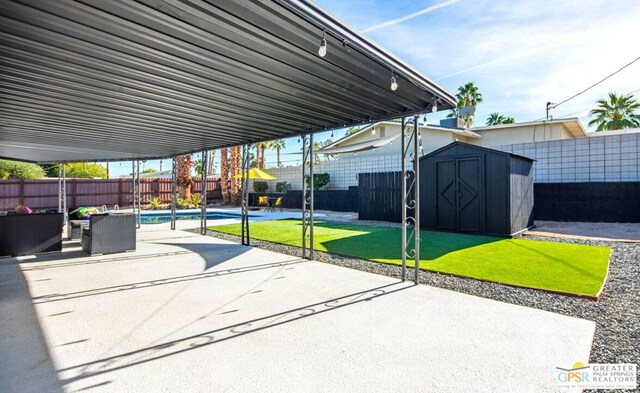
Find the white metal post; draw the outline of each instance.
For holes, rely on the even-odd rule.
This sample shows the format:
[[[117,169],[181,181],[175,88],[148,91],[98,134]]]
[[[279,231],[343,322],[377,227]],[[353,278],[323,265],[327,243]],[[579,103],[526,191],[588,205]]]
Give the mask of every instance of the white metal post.
[[[202,175],[201,182],[201,234],[206,235],[207,218],[206,203],[207,204],[206,196],[207,190],[207,174],[208,154],[206,150],[203,150],[202,155],[201,163],[202,167],[201,174]]]
[[[177,189],[177,172],[176,157],[172,157],[172,172],[171,195],[171,229],[174,230],[176,229],[176,211]]]

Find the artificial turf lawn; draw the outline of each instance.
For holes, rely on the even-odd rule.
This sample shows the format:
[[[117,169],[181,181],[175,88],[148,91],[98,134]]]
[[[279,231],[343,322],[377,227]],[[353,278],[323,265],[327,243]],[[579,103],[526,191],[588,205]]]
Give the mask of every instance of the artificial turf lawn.
[[[607,274],[610,251],[609,247],[528,240],[428,231],[421,231],[420,264],[422,269],[515,285],[583,295],[596,296]],[[316,221],[314,227],[315,250],[393,264],[401,264],[401,230],[396,228],[343,224]],[[252,238],[293,246],[301,247],[301,224],[299,220],[278,220],[251,223],[250,232]],[[240,235],[241,228],[239,224],[209,227],[210,230],[236,235]],[[413,267],[413,260],[407,260],[408,265]]]

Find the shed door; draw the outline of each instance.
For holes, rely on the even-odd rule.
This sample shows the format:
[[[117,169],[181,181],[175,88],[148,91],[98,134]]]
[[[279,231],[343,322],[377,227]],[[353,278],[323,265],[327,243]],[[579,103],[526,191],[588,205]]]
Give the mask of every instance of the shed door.
[[[456,162],[453,158],[452,160],[439,160],[435,162],[436,170],[436,212],[437,216],[436,223],[436,227],[440,229],[453,230],[457,230],[457,219],[456,188]]]
[[[477,157],[461,158],[456,159],[457,185],[457,230],[473,232],[484,231],[484,160],[482,156]]]
[[[440,229],[473,232],[479,232],[484,231],[485,221],[484,198],[484,158],[480,156],[438,160],[435,162],[436,170],[436,227]]]

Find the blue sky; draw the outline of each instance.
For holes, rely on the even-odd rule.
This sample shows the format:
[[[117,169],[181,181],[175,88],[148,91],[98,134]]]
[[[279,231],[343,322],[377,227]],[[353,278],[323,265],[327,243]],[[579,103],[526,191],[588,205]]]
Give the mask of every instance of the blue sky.
[[[316,0],[317,4],[355,28],[363,32],[375,41],[454,94],[459,86],[471,80],[479,87],[485,101],[477,107],[476,125],[482,125],[492,111],[514,117],[518,121],[529,121],[544,118],[546,101],[559,102],[570,97],[640,56],[640,0],[481,0]],[[587,128],[588,114],[595,101],[611,92],[640,95],[640,60],[603,83],[552,111],[554,118],[577,116]],[[111,171],[116,175],[129,172],[130,165],[113,163]],[[299,149],[297,139],[289,139],[285,153],[296,153]],[[284,154],[282,160],[289,165],[295,165],[300,156]],[[436,123],[447,114],[443,112],[429,116],[429,123]],[[275,162],[275,153],[267,152],[267,162]],[[316,139],[326,139],[331,133],[321,133]],[[157,168],[158,162],[149,162],[146,166]],[[343,132],[335,131],[335,137],[343,136]]]

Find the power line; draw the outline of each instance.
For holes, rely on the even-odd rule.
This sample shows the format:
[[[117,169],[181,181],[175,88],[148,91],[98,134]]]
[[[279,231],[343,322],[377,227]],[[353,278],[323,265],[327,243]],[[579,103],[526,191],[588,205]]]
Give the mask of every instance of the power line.
[[[610,74],[604,78],[576,94],[564,100],[559,103],[551,105],[549,109],[554,109],[563,104],[582,94],[601,83],[615,75],[634,63],[640,60],[640,56],[639,56],[616,71]]]

